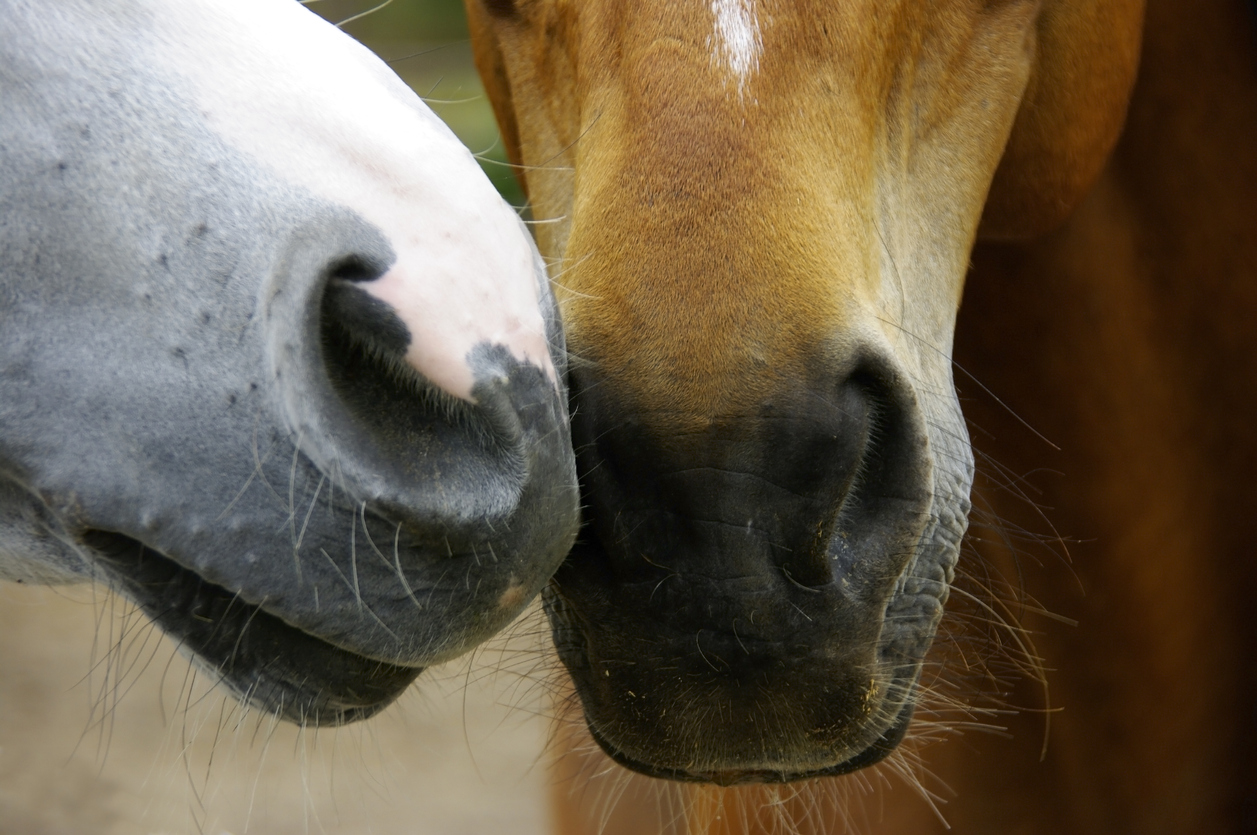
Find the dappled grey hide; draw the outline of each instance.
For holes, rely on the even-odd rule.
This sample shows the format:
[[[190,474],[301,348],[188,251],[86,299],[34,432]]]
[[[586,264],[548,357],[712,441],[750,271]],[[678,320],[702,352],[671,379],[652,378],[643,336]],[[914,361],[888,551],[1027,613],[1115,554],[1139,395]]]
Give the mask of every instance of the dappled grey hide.
[[[325,723],[360,719],[392,700],[426,665],[452,657],[504,627],[538,591],[569,549],[577,524],[577,494],[562,384],[501,346],[482,342],[472,353],[474,403],[439,392],[392,355],[406,346],[406,327],[359,287],[386,271],[395,256],[386,235],[352,211],[290,184],[224,142],[207,124],[181,81],[147,65],[143,5],[4,4],[0,28],[0,578],[37,582],[102,581],[120,590],[245,699],[298,721]],[[552,360],[563,380],[564,354],[557,315],[539,258],[535,261]]]

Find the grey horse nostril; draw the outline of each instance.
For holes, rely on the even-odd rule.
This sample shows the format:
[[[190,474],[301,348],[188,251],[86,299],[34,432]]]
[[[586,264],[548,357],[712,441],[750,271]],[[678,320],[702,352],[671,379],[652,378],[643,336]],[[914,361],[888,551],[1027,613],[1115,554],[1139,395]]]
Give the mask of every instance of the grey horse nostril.
[[[342,259],[329,269],[319,313],[322,362],[333,387],[346,402],[371,411],[390,398],[412,403],[415,396],[444,403],[447,409],[458,410],[453,398],[438,389],[407,361],[407,353],[413,338],[411,331],[392,306],[369,293],[362,285],[381,276],[387,268],[359,258]]]
[[[412,340],[411,332],[392,307],[366,291],[360,284],[379,278],[380,272],[367,263],[354,259],[338,264],[330,274],[324,294],[322,314],[325,328],[329,325],[336,326],[353,341],[375,352],[381,352],[403,358]]]

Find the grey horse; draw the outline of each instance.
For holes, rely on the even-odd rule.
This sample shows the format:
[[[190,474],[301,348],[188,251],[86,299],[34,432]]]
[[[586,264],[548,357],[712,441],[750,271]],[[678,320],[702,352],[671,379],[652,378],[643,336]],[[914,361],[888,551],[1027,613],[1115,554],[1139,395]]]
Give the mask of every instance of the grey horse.
[[[0,4],[0,579],[38,583],[103,582],[127,596],[240,698],[293,721],[328,725],[369,716],[407,687],[423,667],[459,654],[507,625],[535,595],[570,549],[578,523],[578,494],[567,422],[562,335],[542,263],[525,229],[446,127],[371,53],[290,0],[3,0]]]

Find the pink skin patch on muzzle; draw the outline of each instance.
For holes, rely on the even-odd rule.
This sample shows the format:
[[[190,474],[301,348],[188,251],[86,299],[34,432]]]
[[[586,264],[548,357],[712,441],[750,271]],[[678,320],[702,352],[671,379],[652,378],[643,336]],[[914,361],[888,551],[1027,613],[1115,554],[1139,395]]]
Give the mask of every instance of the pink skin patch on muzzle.
[[[189,0],[153,22],[158,49],[171,72],[190,81],[209,126],[230,144],[295,185],[358,213],[386,234],[397,258],[385,275],[360,287],[393,308],[412,336],[406,359],[424,378],[452,395],[472,402],[474,381],[467,355],[482,343],[505,346],[517,360],[540,367],[557,386],[539,301],[545,271],[515,211],[500,198],[469,152],[429,108],[374,54],[292,0]]]
[[[359,285],[366,291],[390,306],[412,334],[405,359],[431,383],[463,399],[474,401],[471,392],[474,382],[466,356],[480,342],[506,346],[517,359],[544,369],[553,382],[555,373],[548,350],[535,282],[545,278],[535,274],[540,267],[514,215],[501,219],[486,214],[467,215],[458,226],[441,231],[442,246],[433,247],[427,238],[398,247],[398,261],[379,279]]]

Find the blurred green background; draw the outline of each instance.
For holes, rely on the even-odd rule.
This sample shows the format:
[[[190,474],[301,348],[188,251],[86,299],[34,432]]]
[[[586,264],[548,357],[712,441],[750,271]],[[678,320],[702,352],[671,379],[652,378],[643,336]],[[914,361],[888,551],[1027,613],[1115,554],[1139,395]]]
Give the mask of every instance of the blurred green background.
[[[525,199],[509,167],[492,112],[474,67],[462,0],[395,0],[381,7],[382,0],[313,0],[304,5],[333,23],[343,23],[342,28],[377,53],[407,82],[451,128],[480,161],[482,169],[507,200],[522,209]]]

